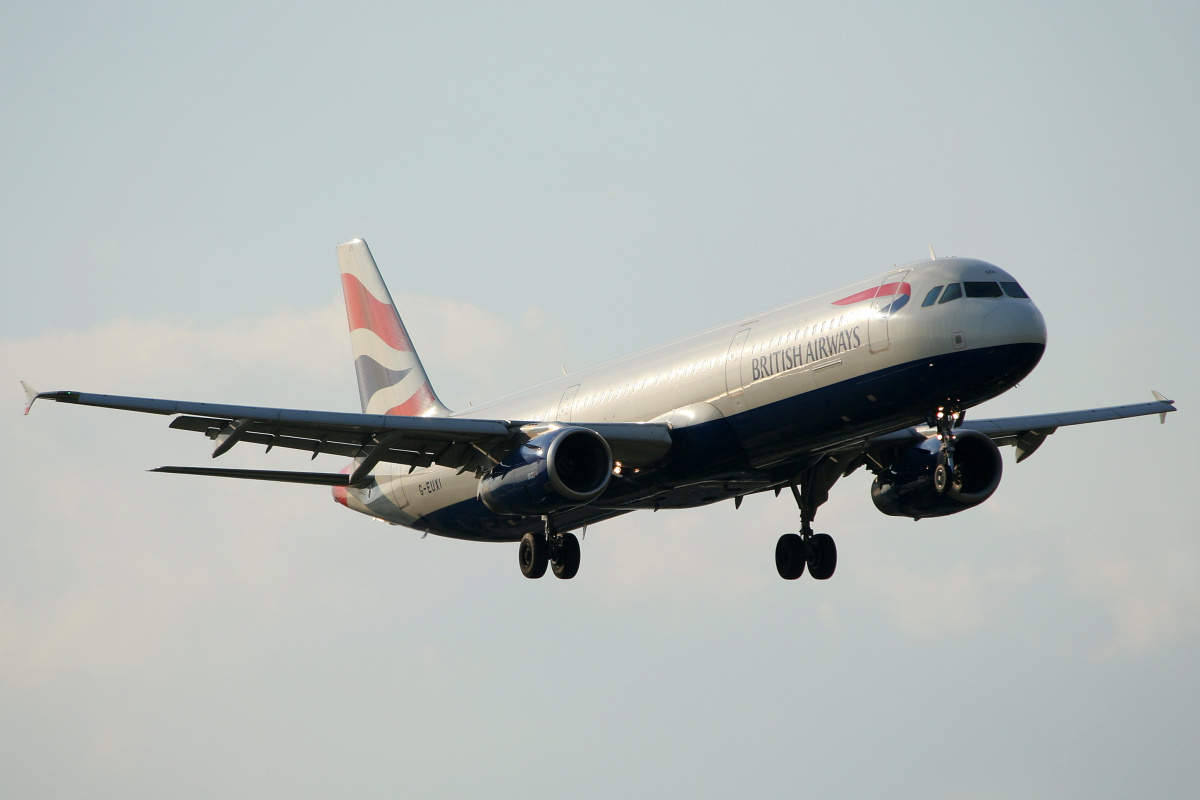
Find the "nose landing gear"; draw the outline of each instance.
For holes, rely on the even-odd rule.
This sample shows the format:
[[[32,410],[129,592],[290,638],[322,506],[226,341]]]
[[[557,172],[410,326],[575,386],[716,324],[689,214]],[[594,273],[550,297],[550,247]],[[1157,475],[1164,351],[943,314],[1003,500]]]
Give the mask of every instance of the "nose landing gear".
[[[941,448],[933,476],[934,486],[939,495],[949,490],[961,491],[963,486],[963,475],[961,467],[955,463],[955,436],[952,430],[961,425],[965,413],[955,407],[941,406],[927,418],[929,425],[937,430],[937,437],[941,444]]]

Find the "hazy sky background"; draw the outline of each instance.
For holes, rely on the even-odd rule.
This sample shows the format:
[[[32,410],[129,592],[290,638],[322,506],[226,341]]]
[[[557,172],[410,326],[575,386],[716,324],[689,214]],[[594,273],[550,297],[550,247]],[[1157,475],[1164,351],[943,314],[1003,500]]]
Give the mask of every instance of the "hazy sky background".
[[[0,423],[0,795],[106,797],[1012,797],[1185,797],[1199,790],[1200,539],[1196,233],[1200,212],[1200,9],[1196,3],[633,3],[207,4],[5,4],[0,45]],[[875,512],[864,473],[838,484],[816,527],[837,537],[840,569],[829,583],[777,579],[773,543],[798,520],[786,495],[684,512],[634,514],[589,530],[575,581],[522,579],[513,546],[429,539],[346,512],[321,488],[149,475],[150,466],[209,463],[207,439],[168,430],[164,419],[43,403],[25,419],[19,386],[356,411],[358,407],[333,247],[357,235],[368,240],[442,398],[455,407],[838,285],[938,252],[984,258],[1014,272],[1047,316],[1051,344],[1037,372],[977,414],[1035,413],[1143,401],[1155,387],[1180,403],[1164,427],[1154,417],[1058,431],[1030,461],[1007,469],[1000,491],[978,510],[915,524]],[[306,457],[238,448],[222,460],[252,467],[307,468]]]

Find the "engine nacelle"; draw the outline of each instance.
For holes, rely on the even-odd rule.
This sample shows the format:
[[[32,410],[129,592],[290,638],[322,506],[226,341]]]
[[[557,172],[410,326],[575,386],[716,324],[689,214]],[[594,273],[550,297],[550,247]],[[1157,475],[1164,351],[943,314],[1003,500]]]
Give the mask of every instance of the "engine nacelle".
[[[577,427],[563,427],[540,435],[519,446],[480,480],[478,494],[480,500],[493,512],[508,515],[543,515],[583,505],[597,498],[608,486],[614,466],[610,448],[601,435],[589,429]]]
[[[989,498],[999,485],[1002,474],[1002,460],[998,447],[988,436],[973,430],[959,429],[955,431],[955,465],[961,469],[961,484],[951,483],[940,493],[935,484],[935,471],[938,465],[941,443],[934,437],[903,451],[886,472],[876,476],[870,494],[875,505],[884,514],[914,518],[943,516],[956,513],[978,505]]]

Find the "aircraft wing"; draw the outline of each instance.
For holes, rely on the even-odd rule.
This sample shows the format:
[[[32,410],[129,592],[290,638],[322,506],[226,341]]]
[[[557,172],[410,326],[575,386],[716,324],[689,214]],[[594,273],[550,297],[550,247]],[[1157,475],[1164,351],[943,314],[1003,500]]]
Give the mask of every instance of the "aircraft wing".
[[[987,419],[965,419],[961,426],[985,434],[998,445],[1016,446],[1018,463],[1032,455],[1050,435],[1061,427],[1157,414],[1164,423],[1166,414],[1176,410],[1174,402],[1154,391],[1155,401],[1128,405],[1045,414]],[[885,446],[923,437],[933,432],[909,428],[871,440],[870,447]]]
[[[168,467],[158,471],[322,484],[353,484],[365,479],[375,465],[384,462],[410,465],[410,470],[435,464],[464,471],[489,469],[529,436],[532,429],[543,432],[546,425],[520,421],[330,412],[219,404],[95,394],[72,391],[36,392],[23,382],[27,396],[26,414],[36,399],[171,416],[170,428],[201,432],[216,442],[212,457],[219,456],[240,442],[308,451],[314,456],[324,453],[345,456],[356,460],[350,474]],[[577,423],[572,426],[591,428],[606,439],[615,459],[630,465],[647,465],[664,457],[671,445],[670,429],[664,424],[614,423]]]

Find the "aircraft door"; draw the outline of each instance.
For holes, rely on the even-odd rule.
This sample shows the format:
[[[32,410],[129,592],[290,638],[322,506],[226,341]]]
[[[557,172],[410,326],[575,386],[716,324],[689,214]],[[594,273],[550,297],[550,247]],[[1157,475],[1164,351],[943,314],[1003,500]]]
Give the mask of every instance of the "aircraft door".
[[[888,326],[890,316],[901,307],[908,302],[910,290],[904,279],[911,270],[896,270],[885,275],[870,304],[867,324],[869,351],[875,353],[887,350],[890,346]]]
[[[751,328],[746,328],[737,332],[730,345],[726,360],[726,376],[727,394],[731,397],[739,397],[743,394],[745,384],[742,377],[743,351]]]
[[[403,509],[409,504],[403,485],[403,477],[398,473],[393,472],[389,474],[389,479],[384,483],[383,487],[388,496],[397,507]]]
[[[572,416],[572,409],[575,397],[580,387],[580,384],[575,384],[567,389],[564,393],[561,398],[556,416],[556,420],[566,422],[571,422]]]

